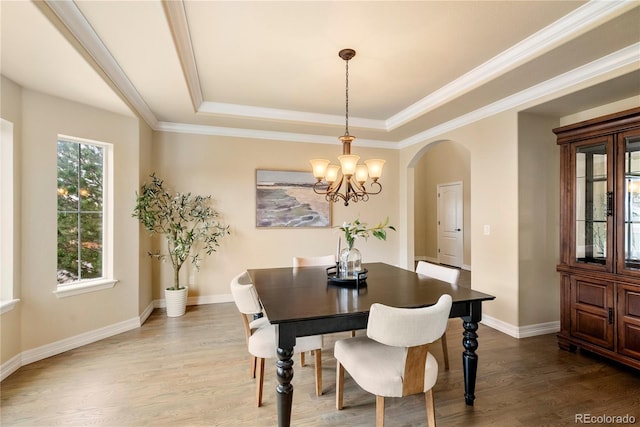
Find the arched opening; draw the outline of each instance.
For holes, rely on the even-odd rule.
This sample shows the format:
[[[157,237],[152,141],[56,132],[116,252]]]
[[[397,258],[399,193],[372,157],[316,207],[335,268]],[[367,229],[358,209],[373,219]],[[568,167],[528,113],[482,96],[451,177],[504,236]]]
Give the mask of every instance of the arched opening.
[[[463,144],[450,140],[439,140],[427,145],[420,150],[409,163],[408,167],[413,170],[413,262],[420,260],[447,264],[470,270],[471,260],[471,235],[470,231],[471,211],[471,179],[470,171],[471,153]]]

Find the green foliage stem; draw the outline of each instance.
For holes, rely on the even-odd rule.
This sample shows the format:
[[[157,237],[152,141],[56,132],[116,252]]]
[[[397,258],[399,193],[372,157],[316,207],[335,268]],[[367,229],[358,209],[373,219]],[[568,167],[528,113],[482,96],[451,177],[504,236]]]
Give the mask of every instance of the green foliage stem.
[[[359,237],[366,239],[372,234],[376,238],[385,241],[387,236],[386,229],[397,231],[394,226],[389,225],[389,217],[387,217],[385,221],[379,223],[373,227],[367,229],[368,223],[363,223],[358,219],[348,223],[346,222],[341,226],[337,227],[344,233],[348,248],[352,250],[355,240]]]

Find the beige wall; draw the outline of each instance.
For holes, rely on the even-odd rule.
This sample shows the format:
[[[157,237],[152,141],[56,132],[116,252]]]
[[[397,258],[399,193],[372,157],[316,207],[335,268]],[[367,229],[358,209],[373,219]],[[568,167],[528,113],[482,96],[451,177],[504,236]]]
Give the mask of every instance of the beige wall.
[[[229,283],[232,277],[245,269],[292,265],[292,256],[310,256],[336,253],[339,231],[332,228],[310,229],[265,229],[255,227],[255,169],[296,170],[310,170],[309,159],[319,157],[334,159],[342,152],[338,142],[334,145],[325,145],[157,132],[153,142],[155,172],[176,190],[213,196],[222,221],[231,226],[231,235],[224,238],[218,252],[204,259],[200,272],[192,274],[193,269],[188,265],[183,277],[190,282],[190,297],[211,296],[213,300],[229,298]],[[351,150],[363,158],[386,158],[382,180],[383,192],[364,203],[351,203],[347,208],[341,204],[333,204],[333,224],[338,225],[357,218],[372,225],[389,215],[391,224],[398,225],[398,151],[359,147],[356,140]],[[397,233],[391,231],[385,243],[372,238],[365,242],[355,243],[362,253],[364,262],[383,261],[392,264],[398,264],[399,235],[406,231],[399,229]],[[165,263],[154,282],[154,298],[160,298],[162,289],[171,281],[171,267]]]
[[[428,145],[429,148],[418,161],[414,169],[414,208],[415,214],[414,223],[415,257],[422,259],[438,260],[437,237],[437,185],[455,182],[463,182],[463,264],[467,269],[471,263],[470,226],[470,193],[470,151],[462,145],[452,141],[443,141]]]
[[[416,164],[431,143],[448,140],[465,146],[470,151],[471,215],[469,230],[471,244],[472,288],[497,296],[496,300],[485,304],[482,311],[490,316],[512,325],[518,325],[519,317],[518,308],[518,154],[517,115],[512,112],[497,115],[440,135],[422,143],[401,150],[400,169],[404,171],[401,177],[401,194],[413,195],[415,186],[414,177]],[[400,203],[407,206],[401,213],[402,226],[410,231],[402,247],[401,262],[410,267],[413,259],[414,201],[406,197]],[[490,235],[483,235],[484,224],[490,226]]]
[[[13,265],[13,298],[20,298],[20,285],[21,280],[20,259],[16,254],[20,253],[21,247],[20,230],[22,222],[21,217],[21,195],[20,186],[21,164],[21,152],[20,143],[22,136],[21,128],[22,118],[22,109],[21,88],[10,80],[2,76],[0,82],[0,116],[13,124],[14,145],[13,149],[14,161],[14,183],[13,236],[14,240],[13,245],[14,250]],[[0,322],[0,362],[5,362],[20,353],[21,349],[20,325],[21,307],[19,303],[14,309],[1,315]]]
[[[559,152],[555,136],[551,130],[559,125],[558,119],[520,113],[518,121],[518,192],[519,204],[518,208],[519,224],[519,278],[518,282],[519,296],[519,325],[532,325],[559,320],[560,295],[559,290],[560,277],[556,270],[559,259]]]
[[[20,260],[20,268],[17,273],[20,302],[16,309],[2,315],[2,337],[12,339],[11,345],[3,346],[2,364],[19,352],[34,351],[43,346],[129,320],[139,318],[138,225],[130,213],[138,183],[138,148],[139,133],[137,119],[111,113],[28,90],[21,90],[18,97],[13,90],[11,103],[22,104],[19,126],[22,132],[18,144],[21,163],[16,177],[21,195],[21,226],[16,235],[22,245],[15,257]],[[118,283],[111,289],[62,298],[58,298],[53,292],[56,288],[56,216],[57,136],[60,134],[101,141],[114,144],[115,175],[114,202],[114,273]],[[3,107],[5,102],[6,88],[12,87],[3,80]],[[9,114],[9,109],[3,109],[2,115]]]
[[[139,276],[138,280],[139,286],[138,293],[139,291],[138,309],[141,314],[153,303],[153,292],[152,261],[147,254],[152,251],[152,239],[141,225],[138,234],[139,242],[137,258],[139,261]],[[141,183],[148,177],[153,170],[153,152],[152,147],[153,131],[140,119],[138,160],[139,168],[139,173],[138,182]],[[132,205],[135,200],[135,196],[132,196]]]

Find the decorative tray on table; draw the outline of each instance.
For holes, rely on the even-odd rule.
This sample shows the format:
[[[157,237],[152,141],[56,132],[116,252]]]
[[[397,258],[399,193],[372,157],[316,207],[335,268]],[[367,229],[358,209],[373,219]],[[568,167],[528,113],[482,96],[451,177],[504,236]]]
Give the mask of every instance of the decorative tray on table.
[[[366,286],[366,282],[368,270],[364,268],[362,271],[356,272],[353,276],[343,277],[339,277],[338,270],[338,266],[331,266],[326,269],[327,275],[327,282],[338,286],[349,287],[353,287],[358,288],[362,286]]]

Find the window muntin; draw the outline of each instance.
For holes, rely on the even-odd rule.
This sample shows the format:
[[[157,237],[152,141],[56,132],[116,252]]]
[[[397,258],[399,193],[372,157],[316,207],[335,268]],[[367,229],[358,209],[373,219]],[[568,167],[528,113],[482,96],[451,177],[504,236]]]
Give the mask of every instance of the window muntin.
[[[98,279],[109,279],[111,275],[110,268],[110,239],[107,232],[109,223],[108,170],[111,146],[107,144],[67,137],[58,137],[58,175],[57,179],[58,205],[58,219],[57,276],[58,286],[62,287]]]

